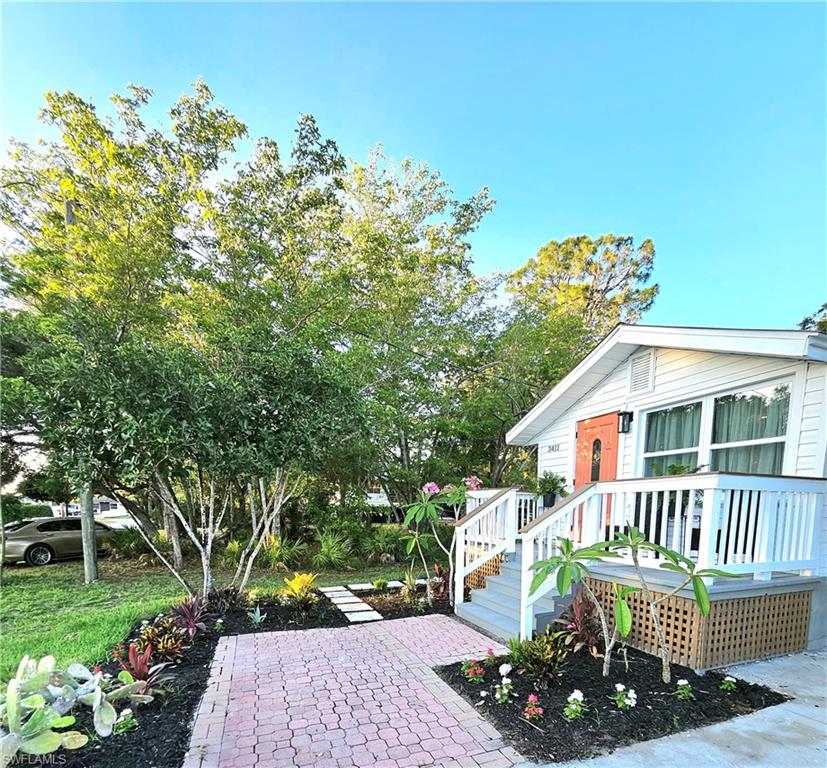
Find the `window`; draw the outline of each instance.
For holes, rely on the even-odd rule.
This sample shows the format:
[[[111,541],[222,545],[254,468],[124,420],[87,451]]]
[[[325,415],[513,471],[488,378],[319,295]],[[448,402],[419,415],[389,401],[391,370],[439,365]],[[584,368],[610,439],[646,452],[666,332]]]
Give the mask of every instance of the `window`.
[[[766,474],[780,474],[782,470],[789,412],[790,384],[761,387],[715,398],[711,447],[711,466],[714,470]]]
[[[602,443],[600,439],[596,439],[593,443],[591,461],[591,481],[598,481],[600,478],[600,470],[602,447]]]
[[[53,521],[47,522],[40,524],[37,528],[38,532],[57,532],[65,530],[64,525],[64,521]]]
[[[644,476],[659,476],[669,474],[678,474],[695,471],[699,464],[700,429],[702,404],[698,402],[669,408],[649,413],[646,418],[646,429],[644,449]]]

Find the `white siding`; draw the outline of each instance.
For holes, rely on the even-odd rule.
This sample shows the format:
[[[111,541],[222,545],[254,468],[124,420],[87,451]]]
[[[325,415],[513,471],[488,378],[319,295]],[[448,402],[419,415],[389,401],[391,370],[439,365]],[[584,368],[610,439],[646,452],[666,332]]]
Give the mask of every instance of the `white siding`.
[[[635,415],[631,434],[620,436],[618,466],[618,476],[622,478],[640,475],[637,435],[641,421],[640,412],[720,392],[728,391],[784,377],[792,378],[790,425],[784,473],[808,476],[824,476],[827,447],[827,426],[825,412],[827,381],[827,365],[786,359],[701,352],[659,348],[655,350],[654,386],[650,392],[633,396],[629,394],[629,360],[622,362],[596,386],[569,409],[538,437],[538,470],[540,474],[550,471],[563,475],[569,484],[573,483],[575,435],[576,423],[583,419],[618,410],[631,410]]]

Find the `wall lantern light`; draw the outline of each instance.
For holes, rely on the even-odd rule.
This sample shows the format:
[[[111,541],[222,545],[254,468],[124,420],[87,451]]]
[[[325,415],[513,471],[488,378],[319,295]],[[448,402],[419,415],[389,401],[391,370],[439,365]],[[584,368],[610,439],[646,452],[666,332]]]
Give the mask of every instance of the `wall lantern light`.
[[[630,432],[633,418],[633,413],[630,411],[621,411],[618,415],[618,433],[626,434]]]

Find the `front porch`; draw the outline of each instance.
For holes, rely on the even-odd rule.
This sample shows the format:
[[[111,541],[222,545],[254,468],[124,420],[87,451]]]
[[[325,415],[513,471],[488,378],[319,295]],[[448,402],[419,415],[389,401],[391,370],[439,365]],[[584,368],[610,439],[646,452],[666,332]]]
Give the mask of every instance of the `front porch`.
[[[577,548],[612,538],[628,525],[635,525],[651,541],[691,559],[700,568],[714,567],[742,577],[737,579],[721,578],[707,579],[713,610],[709,617],[700,617],[689,590],[676,594],[663,607],[667,623],[675,623],[673,635],[676,656],[697,669],[806,648],[811,621],[811,593],[821,588],[820,536],[827,480],[714,472],[677,476],[606,481],[587,484],[549,509],[543,509],[535,497],[512,488],[478,492],[469,503],[467,514],[457,522],[456,614],[500,638],[527,637],[563,609],[551,578],[531,595],[532,564],[556,554],[560,538],[570,538]],[[599,563],[593,570],[595,585],[610,599],[610,581],[636,584],[636,575],[628,557],[611,563]],[[679,586],[680,576],[661,569],[664,557],[651,551],[641,560],[652,588],[667,593]],[[651,645],[646,635],[646,606],[635,607],[637,631],[643,633],[631,642],[648,651]],[[462,600],[464,586],[472,587],[470,604]],[[744,641],[743,633],[750,627],[754,638]],[[727,640],[738,633],[742,636],[738,642]]]

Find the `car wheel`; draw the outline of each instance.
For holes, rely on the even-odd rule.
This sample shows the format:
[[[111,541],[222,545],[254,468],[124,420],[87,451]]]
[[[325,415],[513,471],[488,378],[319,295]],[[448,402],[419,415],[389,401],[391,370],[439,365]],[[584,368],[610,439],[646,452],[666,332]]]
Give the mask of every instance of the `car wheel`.
[[[26,552],[25,558],[27,563],[32,566],[44,566],[50,563],[54,558],[54,552],[49,546],[42,544],[35,544],[29,548]]]

